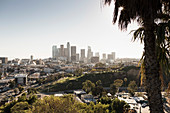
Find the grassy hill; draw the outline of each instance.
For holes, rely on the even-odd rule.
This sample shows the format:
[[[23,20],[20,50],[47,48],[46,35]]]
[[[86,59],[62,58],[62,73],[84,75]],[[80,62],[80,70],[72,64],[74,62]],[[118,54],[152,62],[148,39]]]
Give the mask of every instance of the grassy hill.
[[[124,78],[127,78],[127,85],[130,81],[135,80],[139,85],[139,81],[140,81],[137,75],[130,75],[125,72],[125,71],[122,71],[118,72],[111,72],[105,73],[91,74],[87,74],[77,77],[70,77],[66,78],[61,81],[55,82],[55,84],[48,85],[40,88],[39,91],[42,92],[48,92],[46,91],[55,92],[67,90],[81,89],[82,87],[82,83],[86,81],[87,80],[89,80],[93,82],[94,83],[96,83],[96,81],[101,80],[103,88],[104,87],[110,87],[110,83],[111,85],[116,79],[120,79],[124,80]]]

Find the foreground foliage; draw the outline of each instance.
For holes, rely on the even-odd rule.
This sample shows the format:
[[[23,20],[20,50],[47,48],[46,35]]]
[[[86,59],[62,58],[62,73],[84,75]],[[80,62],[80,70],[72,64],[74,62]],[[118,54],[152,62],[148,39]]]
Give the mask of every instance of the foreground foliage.
[[[120,101],[120,100],[116,98],[112,100],[111,98],[107,97],[102,97],[95,105],[92,101],[88,106],[87,104],[78,102],[73,95],[68,95],[66,96],[60,97],[56,97],[52,96],[44,97],[43,99],[39,99],[33,102],[34,103],[30,103],[26,100],[20,101],[14,101],[5,105],[6,106],[1,107],[1,112],[4,113],[126,113],[129,109],[129,105],[123,101]]]

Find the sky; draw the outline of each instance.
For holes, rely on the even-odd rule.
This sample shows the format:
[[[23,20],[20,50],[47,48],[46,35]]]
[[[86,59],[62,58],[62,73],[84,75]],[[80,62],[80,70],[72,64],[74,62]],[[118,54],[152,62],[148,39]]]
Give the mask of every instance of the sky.
[[[137,22],[132,22],[128,27],[127,31],[121,31],[118,26],[116,22],[113,26],[112,21],[114,8],[114,4],[104,6],[102,2],[104,0],[1,0],[0,3],[0,56],[3,57],[4,56],[10,59],[17,58],[29,58],[31,54],[36,58],[48,58],[52,56],[52,46],[57,44],[58,48],[62,43],[66,48],[66,43],[70,42],[71,46],[77,46],[77,52],[79,53],[81,48],[87,50],[88,46],[91,46],[93,52],[100,52],[100,56],[103,53],[107,53],[116,52],[116,58],[139,58],[142,56],[143,48],[143,44],[140,43],[140,41],[132,42],[132,34],[129,34],[131,30],[134,30],[138,28]]]

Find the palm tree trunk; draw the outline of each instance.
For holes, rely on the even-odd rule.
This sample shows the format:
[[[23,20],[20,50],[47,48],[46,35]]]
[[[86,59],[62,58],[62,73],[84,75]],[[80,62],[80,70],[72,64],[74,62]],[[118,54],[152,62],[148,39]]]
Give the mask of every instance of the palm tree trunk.
[[[148,97],[149,106],[150,110],[151,113],[163,113],[163,106],[161,92],[161,83],[159,75],[159,65],[157,59],[155,47],[155,38],[156,40],[153,30],[154,32],[154,21],[150,19],[152,21],[144,21],[145,32],[144,45],[145,55],[144,62],[145,66],[146,84],[146,89]]]

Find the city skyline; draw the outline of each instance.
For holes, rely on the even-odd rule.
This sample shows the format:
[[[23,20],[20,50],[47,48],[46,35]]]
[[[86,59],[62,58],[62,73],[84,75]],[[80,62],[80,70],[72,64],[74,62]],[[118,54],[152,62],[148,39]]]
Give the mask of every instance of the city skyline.
[[[1,27],[0,28],[0,46],[1,44],[0,55],[2,57],[8,57],[9,59],[18,58],[29,58],[30,55],[32,55],[36,58],[47,58],[51,57],[51,45],[57,45],[64,44],[68,42],[77,46],[77,50],[85,49],[89,46],[93,47],[93,51],[107,54],[112,51],[116,52],[116,56],[120,58],[139,58],[142,56],[143,48],[143,44],[140,44],[140,42],[131,42],[132,34],[129,34],[131,30],[135,30],[137,26],[135,22],[131,25],[129,27],[128,31],[120,31],[116,25],[112,25],[112,16],[114,6],[110,7],[105,6],[101,5],[101,1],[97,0],[91,1],[92,0],[80,1],[76,0],[72,1],[61,1],[49,0],[48,2],[44,0],[35,0],[37,1],[32,0],[28,1],[14,0],[12,1],[6,0],[1,2],[0,7],[0,13],[2,17],[0,20]]]
[[[102,57],[103,53],[104,54],[106,55],[106,53],[95,52],[94,52],[89,45],[87,48],[88,49],[83,49],[77,50],[77,46],[73,46],[69,43],[71,42],[67,42],[67,44],[53,45],[52,48],[52,53],[51,58],[54,60],[58,60],[66,62],[77,62],[86,63],[90,63],[94,62],[92,63],[100,62],[100,61],[104,63],[107,61],[108,62],[112,62],[116,60],[116,53],[112,51],[110,55],[110,53],[108,54],[107,55],[107,60],[106,57]]]

